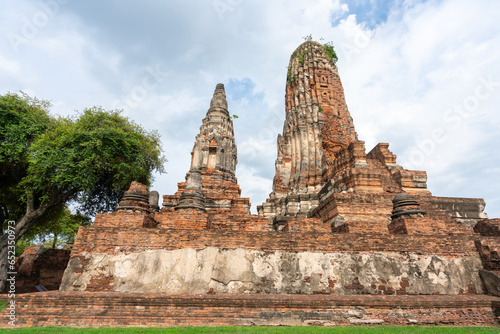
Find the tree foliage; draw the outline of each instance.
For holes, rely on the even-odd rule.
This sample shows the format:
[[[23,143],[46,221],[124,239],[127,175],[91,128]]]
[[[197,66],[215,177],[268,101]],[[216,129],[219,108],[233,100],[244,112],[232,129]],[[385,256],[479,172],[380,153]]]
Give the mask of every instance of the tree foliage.
[[[0,185],[0,212],[2,221],[12,220],[16,221],[15,232],[17,240],[30,231],[35,234],[36,228],[49,230],[59,235],[66,233],[64,229],[78,220],[76,216],[64,212],[66,203],[71,202],[77,203],[78,210],[88,215],[111,210],[115,208],[121,196],[133,180],[150,185],[153,171],[164,172],[163,165],[165,160],[161,153],[159,134],[155,131],[147,131],[129,119],[122,116],[119,110],[106,111],[98,107],[86,109],[75,118],[50,116],[48,111],[51,103],[24,95],[8,93],[0,97],[0,174],[2,178]],[[0,291],[6,274],[6,253],[7,237],[4,233],[0,238]],[[63,214],[59,219],[50,219],[51,215]],[[65,221],[62,217],[70,217],[73,221]]]
[[[28,198],[33,190],[37,194],[41,205],[59,194],[78,201],[86,213],[93,214],[99,211],[109,211],[114,207],[121,196],[133,180],[149,185],[154,170],[163,171],[159,136],[157,132],[147,132],[138,125],[120,115],[120,111],[106,111],[100,108],[87,109],[75,120],[67,118],[60,118],[55,121],[52,129],[40,135],[32,145],[28,159],[29,165],[26,176],[20,184],[25,190],[24,197]]]
[[[56,201],[62,204],[69,200],[77,200],[81,210],[88,214],[112,210],[132,179],[150,185],[153,171],[163,172],[164,159],[161,155],[159,135],[156,131],[148,132],[132,121],[122,116],[119,111],[106,111],[97,107],[86,109],[75,119],[64,117],[55,118],[48,115],[49,103],[23,95],[9,93],[0,97],[0,170],[2,177],[0,202],[7,206],[10,220],[18,220],[26,209],[25,205],[32,199],[35,208]]]
[[[338,60],[338,58],[336,52],[335,53],[333,42],[329,42],[322,45],[325,47],[325,53],[328,57],[332,59],[333,63],[336,64]]]
[[[28,153],[30,146],[36,138],[46,131],[52,121],[47,110],[50,104],[45,101],[30,97],[23,93],[19,94],[9,93],[0,97],[0,176],[2,181],[0,183],[0,206],[1,224],[6,219],[16,220],[24,214],[26,207],[22,200],[22,189],[17,185],[27,176],[28,162]]]

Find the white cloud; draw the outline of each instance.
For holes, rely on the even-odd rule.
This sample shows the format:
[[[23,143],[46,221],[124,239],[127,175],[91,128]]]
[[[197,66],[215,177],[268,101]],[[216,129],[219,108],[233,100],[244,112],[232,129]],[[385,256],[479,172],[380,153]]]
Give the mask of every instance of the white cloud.
[[[0,57],[0,71],[1,73],[5,73],[11,75],[15,75],[19,74],[20,70],[20,65],[18,61],[14,60],[7,59],[2,57]]]
[[[254,198],[262,198],[262,192],[265,191],[271,192],[272,182],[269,178],[264,178],[259,175],[259,171],[254,168],[250,168],[244,165],[238,167],[237,172],[238,182],[242,191],[242,197],[249,197],[253,208],[263,203],[261,202],[254,202]],[[261,201],[265,201],[265,199]]]

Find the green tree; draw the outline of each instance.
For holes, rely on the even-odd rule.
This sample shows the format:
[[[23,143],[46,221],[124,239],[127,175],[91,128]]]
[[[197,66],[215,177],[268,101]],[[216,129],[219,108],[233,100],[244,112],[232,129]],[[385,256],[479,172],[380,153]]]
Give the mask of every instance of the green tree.
[[[46,247],[55,248],[69,243],[73,243],[80,226],[90,226],[92,223],[91,219],[87,216],[79,212],[75,214],[71,213],[70,209],[65,205],[59,205],[44,216],[44,220],[37,223],[31,227],[22,239],[29,245],[42,242],[45,243]]]
[[[92,223],[91,218],[79,212],[75,214],[71,213],[70,209],[65,205],[61,204],[50,209],[46,212],[44,216],[35,223],[17,242],[15,246],[15,257],[20,256],[27,247],[38,244],[44,243],[46,248],[54,248],[62,246],[69,243],[73,243],[80,226],[90,226]]]
[[[26,176],[26,172],[28,165],[28,148],[35,139],[37,137],[47,130],[51,121],[47,111],[49,103],[45,101],[34,99],[22,93],[22,95],[14,94],[7,94],[0,97],[0,175],[2,182],[0,182],[0,223],[3,223],[6,219],[18,217],[22,216],[26,208],[22,201],[21,190],[17,185]]]
[[[79,210],[88,215],[111,210],[115,207],[121,196],[133,180],[149,185],[154,171],[163,172],[163,164],[165,160],[161,153],[159,135],[156,131],[148,132],[132,121],[122,116],[119,111],[108,111],[95,107],[83,111],[77,118],[51,117],[48,111],[50,106],[48,102],[20,94],[9,93],[0,97],[0,171],[2,179],[0,201],[5,222],[15,221],[15,239],[18,240],[35,226],[42,226],[50,221],[49,217],[61,210],[65,203],[72,201],[78,204]],[[0,237],[0,291],[4,291],[7,273],[8,234],[6,230]]]

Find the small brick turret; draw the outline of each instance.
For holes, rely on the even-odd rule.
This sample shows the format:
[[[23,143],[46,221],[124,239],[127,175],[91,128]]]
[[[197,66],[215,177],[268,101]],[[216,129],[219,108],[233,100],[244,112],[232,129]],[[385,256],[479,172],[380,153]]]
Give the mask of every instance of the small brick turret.
[[[126,191],[124,195],[120,201],[118,206],[117,211],[145,212],[149,212],[149,197],[146,185],[133,181],[128,191]]]
[[[420,206],[413,196],[405,193],[399,193],[392,199],[393,205],[393,209],[391,218],[394,219],[410,217],[409,218],[419,217],[423,217],[426,213],[420,209]]]

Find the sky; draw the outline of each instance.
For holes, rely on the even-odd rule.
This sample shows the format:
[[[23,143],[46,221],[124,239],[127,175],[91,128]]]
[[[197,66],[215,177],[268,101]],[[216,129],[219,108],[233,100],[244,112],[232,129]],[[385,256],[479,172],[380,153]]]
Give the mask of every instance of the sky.
[[[484,198],[489,218],[500,217],[500,22],[500,2],[492,0],[393,0],[274,0],[213,0],[205,1],[183,0],[98,0],[15,0],[0,0],[0,94],[21,91],[52,102],[51,114],[68,116],[93,106],[101,106],[106,109],[123,109],[123,114],[147,129],[159,131],[166,159],[166,174],[157,175],[151,188],[163,195],[174,193],[190,167],[190,153],[217,83],[225,83],[230,113],[240,116],[233,122],[238,151],[237,177],[243,196],[250,197],[253,213],[271,191],[275,167],[277,134],[282,132],[285,110],[284,100],[287,68],[291,54],[309,34],[318,42],[333,42],[339,59],[338,66],[348,105],[359,139],[364,141],[368,153],[378,142],[386,142],[404,168],[427,171],[429,189],[435,196]]]

